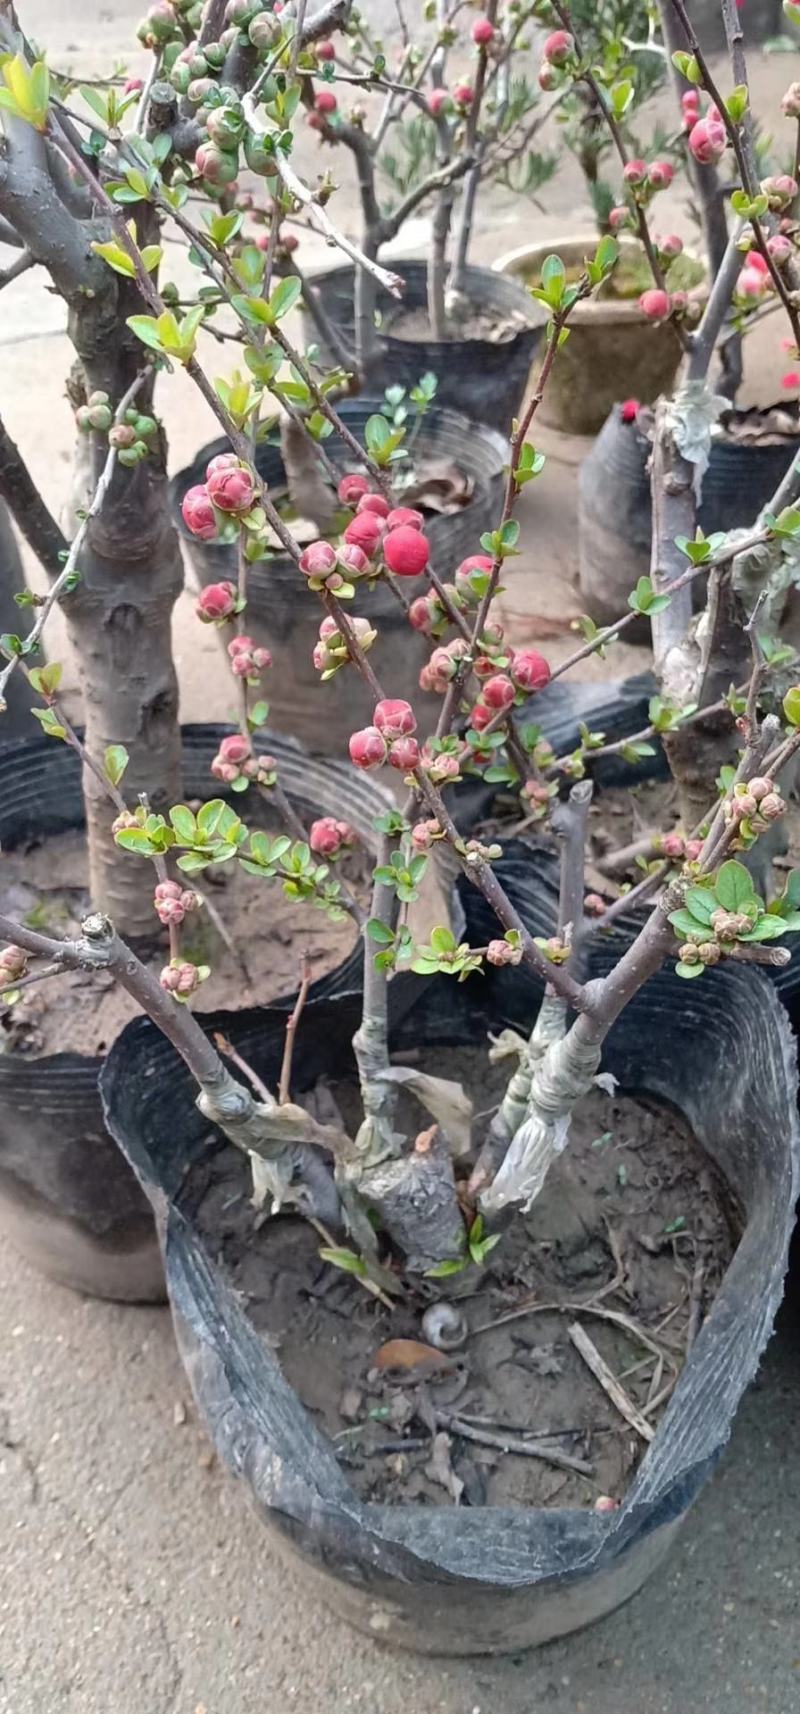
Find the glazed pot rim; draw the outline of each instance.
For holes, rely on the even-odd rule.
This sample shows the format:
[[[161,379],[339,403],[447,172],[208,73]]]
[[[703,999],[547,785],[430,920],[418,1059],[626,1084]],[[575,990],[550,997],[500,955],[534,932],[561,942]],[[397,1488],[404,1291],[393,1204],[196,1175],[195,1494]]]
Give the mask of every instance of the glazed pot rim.
[[[586,252],[596,246],[598,235],[593,232],[585,235],[567,234],[550,240],[518,246],[502,254],[492,265],[493,271],[514,277],[520,274],[524,265],[541,256],[542,260],[549,254],[558,254],[567,261],[581,260]],[[670,323],[654,324],[640,311],[638,300],[620,300],[592,301],[576,303],[570,314],[571,325],[632,325],[657,329]],[[631,235],[622,234],[616,240],[622,249],[632,253],[638,246],[638,240]],[[703,283],[692,289],[691,297],[705,299],[708,287]]]

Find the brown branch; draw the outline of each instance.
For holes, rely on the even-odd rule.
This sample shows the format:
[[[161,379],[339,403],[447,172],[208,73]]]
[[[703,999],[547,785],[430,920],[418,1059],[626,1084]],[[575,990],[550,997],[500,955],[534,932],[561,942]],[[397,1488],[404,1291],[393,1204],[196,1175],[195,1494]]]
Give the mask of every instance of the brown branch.
[[[22,456],[1,420],[0,423],[0,493],[11,511],[20,530],[47,573],[54,578],[58,577],[69,548],[69,544],[50,512],[36,485]]]
[[[300,983],[297,998],[286,1025],[285,1041],[280,1076],[278,1096],[279,1105],[284,1105],[291,1099],[291,1079],[293,1055],[296,1033],[306,1001],[311,980],[311,971],[308,956],[302,955],[300,967]]]

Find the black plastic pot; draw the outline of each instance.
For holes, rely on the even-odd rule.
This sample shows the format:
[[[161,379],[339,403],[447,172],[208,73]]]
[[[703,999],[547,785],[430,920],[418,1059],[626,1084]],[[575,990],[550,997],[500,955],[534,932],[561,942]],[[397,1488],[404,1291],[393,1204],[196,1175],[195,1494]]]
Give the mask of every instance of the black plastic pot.
[[[148,1202],[105,1128],[97,1083],[102,1060],[72,1052],[35,1058],[0,1050],[0,1228],[29,1262],[55,1281],[91,1295],[123,1301],[164,1301],[163,1272]],[[0,747],[0,845],[8,849],[84,826],[80,761],[70,749],[42,736]],[[374,780],[341,763],[321,766],[289,742],[270,733],[259,733],[255,743],[278,757],[282,783],[303,816],[345,813],[367,844],[375,838],[371,822],[389,803]],[[200,725],[183,728],[184,785],[187,796],[208,797],[219,792],[208,767],[228,726]],[[345,986],[361,961],[356,954],[335,974]],[[324,994],[338,984],[331,975],[316,986]]]
[[[652,511],[647,462],[651,444],[635,423],[623,423],[618,406],[608,417],[592,449],[581,465],[579,479],[579,575],[583,606],[598,623],[610,623],[626,610],[627,598],[640,576],[650,573]],[[800,436],[775,444],[748,445],[728,440],[715,440],[703,482],[699,521],[706,534],[752,525],[761,509],[768,503],[800,448]]]
[[[101,1078],[108,1123],[139,1175],[157,1214],[179,1347],[201,1413],[222,1459],[244,1480],[276,1546],[302,1560],[304,1583],[376,1640],[424,1653],[457,1655],[514,1651],[564,1634],[607,1614],[631,1596],[660,1563],[727,1441],[740,1396],[756,1371],[781,1295],[796,1189],[798,1153],[795,1052],[787,1021],[773,992],[758,974],[728,966],[689,988],[667,970],[652,981],[610,1035],[604,1064],[626,1090],[665,1097],[686,1114],[700,1142],[721,1168],[741,1211],[742,1239],[649,1451],[623,1504],[615,1513],[393,1506],[364,1503],[353,1493],[326,1437],[313,1424],[193,1226],[181,1189],[187,1172],[209,1147],[208,1129],[194,1107],[191,1081],[171,1049],[144,1019],[129,1026],[109,1056]],[[392,985],[394,1049],[435,1044],[485,1044],[487,1029],[531,1027],[538,997],[522,973],[505,971],[464,985],[403,977]],[[351,995],[305,1009],[294,1061],[300,1093],[327,1071],[342,1076],[359,1014],[359,998]],[[281,1058],[286,1012],[273,1009],[203,1022],[227,1030],[263,1076],[274,1082]]]
[[[513,337],[496,342],[480,338],[445,341],[403,339],[392,333],[392,321],[405,311],[425,310],[427,303],[427,264],[423,261],[392,258],[391,267],[406,281],[401,303],[378,287],[377,306],[381,319],[375,354],[366,367],[365,385],[378,391],[393,385],[411,389],[425,372],[433,372],[438,379],[437,402],[507,435],[524,395],[535,351],[541,340],[546,318],[519,281],[484,268],[468,267],[465,272],[462,292],[476,311],[496,317],[498,325],[512,315],[525,323]],[[355,351],[355,268],[346,264],[320,274],[307,276],[307,283],[351,353]],[[320,343],[319,332],[307,311],[303,322],[305,340]],[[339,358],[323,347],[324,360],[333,365]]]
[[[745,0],[740,9],[739,22],[743,32],[745,45],[758,46],[769,37],[789,33],[785,30],[780,0]],[[687,0],[687,11],[697,33],[700,44],[707,53],[725,52],[728,48],[722,12],[717,0]]]
[[[353,671],[341,671],[322,686],[312,659],[322,614],[319,602],[288,555],[280,555],[251,567],[248,573],[248,631],[272,650],[273,663],[266,686],[273,729],[289,733],[317,754],[343,755],[353,729],[370,722],[374,705],[367,688]],[[463,557],[479,550],[480,534],[495,525],[502,505],[503,470],[508,450],[501,436],[492,429],[479,427],[452,412],[433,407],[426,415],[415,446],[415,458],[423,469],[426,461],[453,461],[475,484],[470,502],[458,514],[432,516],[425,525],[434,569],[447,580]],[[428,642],[412,629],[388,587],[380,580],[372,590],[359,589],[353,610],[376,626],[378,636],[370,655],[376,671],[393,695],[413,700],[421,721],[434,725],[439,709],[439,699],[419,692],[419,672],[429,655]],[[175,476],[171,488],[174,517],[201,584],[237,577],[236,548],[200,541],[188,533],[179,511],[184,492],[204,477],[208,460],[228,445],[222,439],[202,448],[192,465]],[[266,445],[257,450],[257,466],[274,496],[285,489],[285,473],[279,447]],[[336,407],[360,442],[368,416],[379,407],[379,399],[343,401]],[[326,443],[327,456],[343,471],[353,468],[352,455],[335,433]]]

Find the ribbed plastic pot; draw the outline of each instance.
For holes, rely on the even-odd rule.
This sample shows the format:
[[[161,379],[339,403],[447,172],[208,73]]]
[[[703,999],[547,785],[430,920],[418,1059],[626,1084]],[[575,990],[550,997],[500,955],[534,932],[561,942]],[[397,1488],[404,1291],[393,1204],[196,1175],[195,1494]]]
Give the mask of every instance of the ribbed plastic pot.
[[[153,1201],[164,1248],[166,1275],[179,1347],[200,1412],[221,1458],[246,1485],[274,1546],[301,1565],[304,1586],[365,1633],[391,1646],[436,1656],[515,1652],[580,1628],[619,1607],[657,1569],[726,1444],[741,1395],[756,1372],[781,1296],[796,1193],[798,1152],[795,1047],[776,995],[758,973],[728,966],[689,986],[667,971],[654,978],[609,1036],[604,1064],[626,1092],[649,1092],[678,1106],[723,1174],[740,1212],[741,1238],[718,1295],[693,1347],[668,1408],[621,1507],[616,1512],[382,1505],[363,1502],[352,1490],[327,1438],[308,1415],[217,1264],[213,1239],[204,1244],[195,1226],[184,1177],[209,1147],[207,1128],[194,1108],[190,1078],[145,1019],[128,1026],[107,1061],[101,1078],[108,1122]],[[403,976],[392,985],[394,1051],[459,1043],[484,1053],[488,1030],[531,1027],[539,997],[520,971],[502,971],[460,986],[439,978],[423,985]],[[343,1076],[360,1010],[358,994],[305,1009],[296,1043],[294,1065],[299,1095],[328,1071]],[[273,1080],[280,1062],[286,1013],[272,1009],[204,1022],[227,1030],[263,1076]]]
[[[542,338],[547,317],[517,280],[503,277],[491,269],[469,266],[463,276],[463,294],[476,312],[496,319],[499,326],[511,315],[520,320],[520,328],[512,337],[496,341],[475,337],[445,341],[404,339],[392,332],[392,320],[406,310],[425,310],[427,303],[427,267],[424,261],[391,257],[391,267],[405,282],[401,304],[378,286],[376,306],[381,318],[375,353],[365,369],[365,386],[380,391],[395,384],[410,390],[427,370],[435,374],[438,382],[437,402],[508,435],[523,398],[535,352]],[[355,268],[347,265],[307,276],[307,284],[351,352],[355,350]],[[303,323],[305,339],[321,344],[325,360],[332,364],[340,359],[326,348],[311,317],[306,310]]]
[[[288,555],[280,554],[254,565],[248,571],[248,632],[272,650],[273,662],[266,686],[272,728],[292,735],[317,754],[342,756],[352,731],[372,720],[373,700],[356,672],[344,670],[322,685],[312,657],[323,613],[319,602]],[[424,529],[431,545],[431,563],[442,578],[449,579],[462,558],[479,550],[480,535],[495,525],[501,509],[507,442],[492,428],[479,427],[453,412],[434,407],[426,414],[416,442],[415,459],[423,471],[426,463],[453,462],[475,486],[468,504],[455,514],[430,516]],[[380,579],[371,590],[359,588],[353,610],[373,623],[378,633],[369,659],[391,695],[413,699],[421,723],[434,725],[440,705],[437,698],[419,692],[419,673],[429,654],[428,642],[413,630],[391,592]],[[221,440],[203,447],[190,467],[173,478],[171,492],[174,518],[201,584],[237,577],[236,549],[190,536],[179,511],[184,492],[204,477],[208,459],[226,449],[227,441]],[[257,452],[258,469],[274,496],[285,490],[285,473],[279,447],[264,445]],[[337,408],[361,443],[367,417],[379,408],[379,398],[339,402]],[[325,444],[328,456],[342,472],[353,468],[353,458],[342,441],[334,433]],[[417,580],[407,579],[411,595],[418,593]]]
[[[93,1296],[121,1301],[164,1301],[163,1271],[148,1202],[105,1127],[97,1082],[103,1059],[67,1052],[35,1058],[0,1050],[0,1229],[27,1261],[56,1282]],[[0,845],[7,850],[84,826],[80,762],[71,750],[44,737],[35,737],[0,747]],[[379,784],[343,763],[320,765],[288,741],[270,733],[258,733],[255,744],[277,756],[283,785],[303,816],[344,813],[368,845],[374,841],[373,820],[391,802]],[[219,794],[208,768],[229,726],[199,725],[183,728],[184,789],[191,798]],[[336,987],[337,972],[318,985],[323,994]],[[352,960],[346,961],[341,981],[346,986]]]
[[[553,367],[538,413],[540,421],[562,432],[584,435],[596,434],[615,402],[632,396],[643,403],[652,403],[662,393],[671,389],[681,357],[681,347],[672,323],[653,324],[642,314],[637,301],[600,297],[576,304],[570,315],[570,336]],[[568,236],[517,248],[500,257],[493,266],[502,273],[538,285],[542,265],[549,254],[557,254],[568,269],[580,267],[597,246],[597,233],[580,237]],[[617,239],[623,254],[640,255],[640,247],[635,239],[622,236]]]
[[[597,623],[610,623],[626,610],[627,598],[640,576],[650,572],[652,508],[647,463],[651,444],[636,423],[624,423],[618,407],[613,408],[579,473],[579,577],[583,606]],[[715,439],[702,487],[699,521],[706,534],[752,525],[761,509],[768,503],[800,448],[800,437],[787,438],[780,443],[747,445],[730,439]]]

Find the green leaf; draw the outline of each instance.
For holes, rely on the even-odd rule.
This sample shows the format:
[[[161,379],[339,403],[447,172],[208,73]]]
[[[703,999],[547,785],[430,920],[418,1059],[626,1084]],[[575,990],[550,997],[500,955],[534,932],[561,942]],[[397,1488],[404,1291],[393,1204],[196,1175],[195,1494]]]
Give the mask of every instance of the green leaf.
[[[126,277],[133,278],[136,274],[136,268],[132,257],[115,241],[111,240],[105,243],[92,242],[90,247],[93,252],[102,258],[113,271]]]
[[[52,697],[58,689],[62,675],[62,667],[60,663],[53,661],[40,668],[31,669],[29,673],[29,680],[34,689],[40,694],[46,697]]]
[[[708,925],[714,912],[719,906],[712,889],[695,885],[687,890],[684,901],[685,905],[695,922],[704,925]]]
[[[551,308],[558,309],[561,304],[566,285],[566,270],[564,264],[559,256],[553,254],[548,256],[542,266],[541,273],[542,290],[546,301]]]
[[[153,349],[160,351],[164,350],[157,320],[154,316],[137,315],[126,318],[126,324],[141,342]]]
[[[734,124],[740,124],[748,110],[749,100],[748,88],[746,84],[736,86],[724,104],[729,117]]]
[[[115,834],[115,842],[121,847],[142,856],[152,856],[156,848],[144,829],[138,828],[124,828]]]
[[[450,929],[446,927],[436,927],[431,930],[430,937],[430,943],[435,952],[442,954],[455,952],[457,943]]]
[[[675,970],[676,974],[685,979],[693,979],[703,974],[705,967],[702,962],[695,964],[687,964],[679,960],[675,966]]]
[[[795,686],[790,689],[784,697],[782,706],[784,714],[789,724],[795,727],[800,726],[800,686]]]
[[[714,940],[714,933],[708,926],[701,923],[684,908],[669,914],[669,921],[680,936],[697,940]]]
[[[445,1260],[425,1271],[425,1277],[434,1278],[445,1278],[460,1273],[467,1266],[467,1259],[465,1255],[461,1258]]]
[[[370,918],[366,925],[366,932],[369,938],[377,944],[384,946],[393,945],[395,937],[391,928],[377,918]]]
[[[754,898],[752,878],[744,865],[734,860],[729,860],[722,865],[716,877],[714,888],[714,893],[718,904],[728,911],[756,916],[758,909],[758,901]]]
[[[58,718],[54,710],[50,707],[40,708],[33,707],[30,712],[38,720],[45,735],[64,740],[67,736],[65,728],[59,723]]]
[[[124,745],[114,744],[107,747],[105,751],[104,761],[105,773],[112,785],[117,786],[123,777],[129,762],[129,754]]]
[[[192,811],[185,805],[179,804],[171,808],[169,812],[170,823],[179,839],[185,843],[192,843],[196,837],[197,831],[196,819]]]
[[[769,914],[763,914],[754,924],[752,930],[737,937],[738,940],[746,942],[757,942],[777,939],[787,932],[788,926],[786,921],[780,916]]]
[[[365,1261],[353,1251],[346,1248],[340,1248],[320,1247],[319,1254],[321,1259],[345,1272],[363,1279],[367,1273],[367,1269]]]
[[[294,307],[302,293],[302,282],[296,276],[290,276],[281,280],[270,295],[269,306],[273,321],[279,321]]]
[[[626,113],[634,98],[634,87],[632,82],[626,79],[612,85],[610,93],[612,110],[615,117],[620,120]]]

